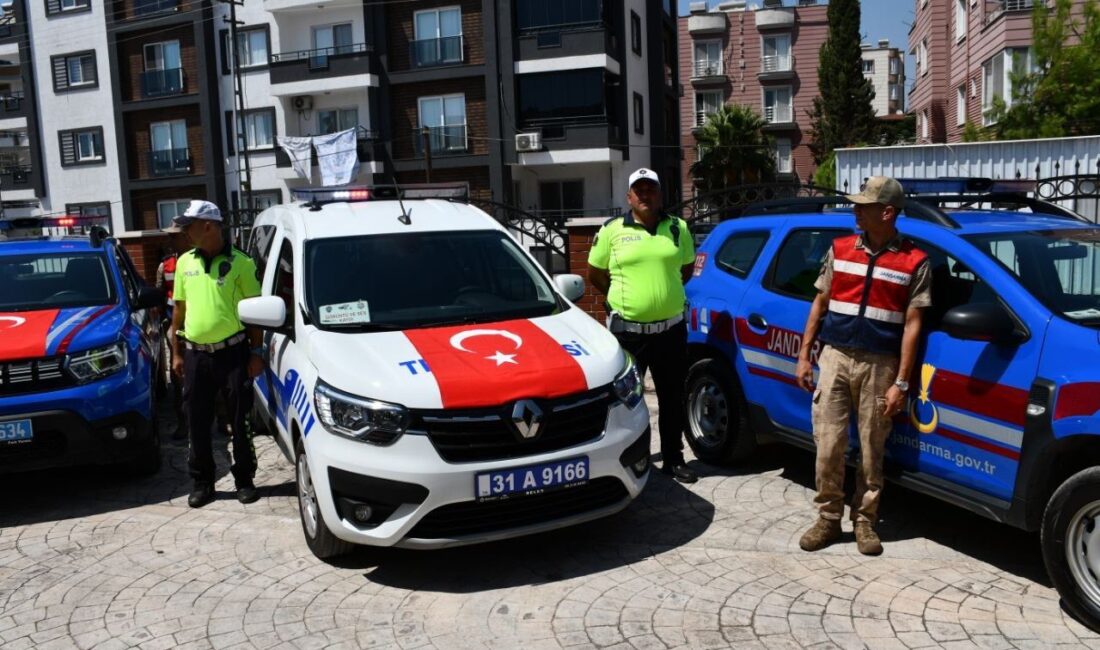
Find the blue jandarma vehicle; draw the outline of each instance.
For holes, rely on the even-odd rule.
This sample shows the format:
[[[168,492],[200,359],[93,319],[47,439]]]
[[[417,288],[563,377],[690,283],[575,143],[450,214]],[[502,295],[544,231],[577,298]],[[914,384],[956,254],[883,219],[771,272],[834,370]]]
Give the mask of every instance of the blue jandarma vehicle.
[[[161,463],[154,402],[163,373],[158,310],[165,303],[161,291],[144,285],[124,249],[101,228],[92,226],[89,236],[43,237],[43,227],[71,226],[78,220],[69,218],[0,222],[0,474],[84,464],[112,464],[138,474],[155,472]]]
[[[895,481],[1008,525],[1041,532],[1044,559],[1052,581],[1070,610],[1095,628],[1100,621],[1100,227],[1056,205],[1027,198],[1020,183],[972,179],[941,179],[933,181],[901,181],[911,195],[897,226],[931,256],[934,306],[928,308],[907,411],[899,416],[887,444],[887,462]],[[690,304],[689,342],[693,359],[686,396],[691,445],[698,457],[719,464],[749,457],[762,436],[813,449],[809,395],[795,384],[795,366],[820,264],[833,239],[854,232],[854,215],[842,197],[816,197],[759,205],[742,218],[719,224],[699,248],[695,276],[686,289]]]

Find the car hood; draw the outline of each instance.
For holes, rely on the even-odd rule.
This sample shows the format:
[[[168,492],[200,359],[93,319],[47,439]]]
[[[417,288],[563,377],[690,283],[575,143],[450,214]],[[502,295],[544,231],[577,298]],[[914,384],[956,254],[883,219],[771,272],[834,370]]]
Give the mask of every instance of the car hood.
[[[348,334],[316,330],[310,334],[309,350],[320,379],[334,388],[350,394],[423,409],[490,407],[525,398],[555,398],[582,392],[609,384],[622,369],[624,355],[613,335],[581,310],[572,308],[563,313],[539,318],[390,332]]]
[[[97,306],[12,312],[0,312],[0,361],[49,357],[96,347],[114,342],[126,318],[126,311],[119,305]]]

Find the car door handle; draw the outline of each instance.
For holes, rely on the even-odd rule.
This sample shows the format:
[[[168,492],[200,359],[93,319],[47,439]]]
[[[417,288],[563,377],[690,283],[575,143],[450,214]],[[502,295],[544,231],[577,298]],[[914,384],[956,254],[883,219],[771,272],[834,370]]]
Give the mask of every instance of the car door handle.
[[[759,314],[754,313],[749,315],[748,322],[751,327],[758,330],[766,330],[768,327],[767,321]]]

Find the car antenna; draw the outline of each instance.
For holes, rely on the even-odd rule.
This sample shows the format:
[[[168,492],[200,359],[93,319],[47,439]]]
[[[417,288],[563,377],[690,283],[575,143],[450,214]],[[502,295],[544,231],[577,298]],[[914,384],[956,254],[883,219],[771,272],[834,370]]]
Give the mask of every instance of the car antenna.
[[[402,199],[403,192],[398,183],[396,176],[396,170],[392,155],[388,147],[383,143],[381,147],[390,163],[391,177],[395,191],[401,214],[398,218],[399,222],[405,225],[411,225],[411,211],[406,211]]]

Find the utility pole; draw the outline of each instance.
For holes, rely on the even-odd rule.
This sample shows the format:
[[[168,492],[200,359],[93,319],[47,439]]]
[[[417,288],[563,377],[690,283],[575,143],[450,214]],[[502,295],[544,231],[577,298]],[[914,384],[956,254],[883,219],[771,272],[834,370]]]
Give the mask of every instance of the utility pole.
[[[430,128],[424,125],[421,129],[422,144],[424,151],[426,167],[426,182],[431,184],[432,163],[430,141]]]
[[[238,195],[238,215],[243,215],[252,209],[251,169],[247,138],[247,130],[244,120],[245,103],[244,99],[242,78],[239,65],[238,42],[238,26],[242,24],[236,17],[236,8],[238,4],[243,4],[243,0],[221,0],[229,5],[229,38],[228,57],[232,72],[235,101],[233,121],[236,138]],[[242,225],[239,218],[238,229]]]

